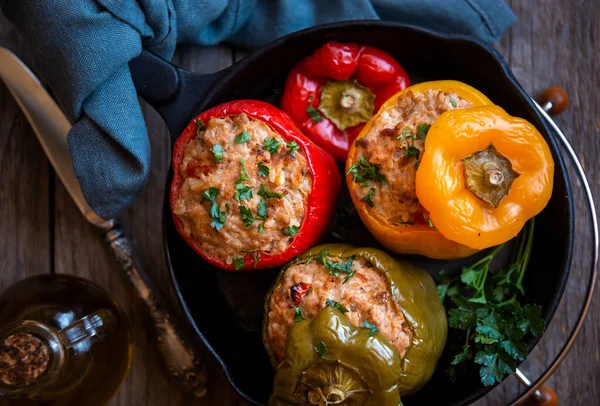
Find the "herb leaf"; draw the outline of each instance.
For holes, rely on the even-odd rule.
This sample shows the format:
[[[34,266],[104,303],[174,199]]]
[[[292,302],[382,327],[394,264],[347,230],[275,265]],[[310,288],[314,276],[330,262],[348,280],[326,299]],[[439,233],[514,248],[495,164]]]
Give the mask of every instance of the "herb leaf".
[[[369,206],[374,207],[374,203],[372,199],[373,199],[374,194],[376,191],[374,188],[370,188],[369,192],[362,198],[361,199],[361,200],[366,202]]]
[[[282,194],[276,192],[272,192],[265,189],[264,184],[261,184],[259,191],[257,194],[262,197],[266,199],[273,198],[283,198]]]
[[[251,200],[252,196],[253,196],[251,188],[247,185],[237,184],[236,187],[236,191],[234,197],[238,202],[240,202],[245,199]]]
[[[410,131],[410,126],[405,126],[401,133],[398,135],[397,139],[399,139],[401,143],[402,141],[403,143],[404,139],[413,138],[415,141],[417,138],[416,134],[411,134]]]
[[[237,258],[233,258],[233,263],[235,270],[239,270],[244,268],[245,266],[245,262],[244,257],[235,257]]]
[[[236,144],[246,143],[251,141],[251,137],[250,137],[248,132],[244,130],[235,136],[234,141],[235,145]]]
[[[266,177],[268,177],[270,172],[270,170],[268,166],[267,166],[262,162],[258,162],[257,166],[258,168],[257,172],[259,176]]]
[[[265,220],[267,216],[267,203],[265,199],[261,199],[257,207],[257,218],[263,220]]]
[[[269,151],[271,155],[275,155],[278,153],[279,147],[282,144],[274,138],[274,137],[270,139],[268,137],[264,139],[264,143],[263,148],[268,151]]]
[[[457,103],[456,102],[452,96],[449,96],[449,99],[453,108],[456,108],[457,107]]]
[[[255,219],[251,211],[248,207],[243,206],[239,206],[240,211],[242,220],[244,224],[247,228],[251,226],[255,220]]]
[[[245,160],[243,157],[240,161],[241,167],[240,171],[239,178],[235,181],[236,185],[240,183],[250,179],[250,177],[248,173],[245,168],[244,163],[245,165]]]
[[[420,139],[424,141],[426,138],[428,132],[431,127],[431,125],[427,123],[421,123],[417,125],[417,134],[419,135]]]
[[[260,252],[253,252],[252,255],[254,259],[253,267],[256,268],[261,258],[261,256]]]
[[[347,172],[347,174],[353,173],[353,180],[358,183],[363,183],[364,186],[368,186],[367,181],[371,181],[380,182],[385,184],[386,180],[385,176],[379,173],[380,168],[376,165],[371,164],[364,156],[359,157],[359,162],[352,165]]]
[[[312,102],[314,99],[313,95],[308,98],[309,103],[306,109],[306,111],[309,115],[311,118],[313,122],[317,123],[323,120],[323,118],[316,109],[312,106]]]
[[[327,350],[327,346],[322,340],[318,345],[314,346],[314,350],[322,359],[327,360],[328,360],[327,356],[328,348]]]
[[[212,148],[211,150],[214,155],[214,161],[216,164],[220,163],[223,158],[223,149],[221,145],[219,144],[215,144]]]
[[[226,213],[220,210],[219,206],[216,200],[216,198],[220,190],[220,189],[215,187],[211,187],[205,191],[202,196],[202,200],[206,201],[211,203],[210,208],[210,215],[212,220],[210,225],[218,231],[221,230],[226,220]]]
[[[347,308],[336,301],[333,300],[328,298],[327,300],[326,298],[326,305],[331,307],[337,309],[343,313],[345,313],[349,311]]]
[[[368,323],[366,320],[363,323],[363,327],[364,327],[370,330],[368,334],[366,335],[371,336],[372,336],[379,332],[376,325]]]
[[[299,150],[300,148],[296,141],[293,141],[286,143],[286,147],[288,150],[288,154],[289,152],[290,156],[295,157],[295,152]]]
[[[299,322],[305,320],[303,316],[301,308],[298,306],[299,307],[295,307],[295,314],[294,318],[295,322]],[[316,352],[316,348],[315,346],[315,350]],[[326,348],[325,351],[326,353]]]
[[[420,155],[420,151],[419,149],[412,145],[411,145],[404,151],[404,155],[405,157],[412,156],[416,156],[417,160],[418,160]]]
[[[295,236],[298,232],[300,228],[299,226],[292,225],[281,230],[284,235],[292,237]]]
[[[204,124],[202,120],[197,120],[196,123],[197,135],[199,135],[199,133],[206,130],[206,126]]]

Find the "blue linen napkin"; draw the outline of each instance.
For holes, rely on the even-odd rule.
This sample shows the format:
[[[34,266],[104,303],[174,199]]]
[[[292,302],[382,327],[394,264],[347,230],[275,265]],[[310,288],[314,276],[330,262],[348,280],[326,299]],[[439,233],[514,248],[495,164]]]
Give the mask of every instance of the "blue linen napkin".
[[[144,48],[168,60],[172,57],[177,42],[212,45],[226,40],[236,45],[254,49],[282,35],[317,24],[356,19],[378,19],[415,24],[441,31],[466,34],[491,42],[495,42],[516,19],[510,8],[500,0],[211,0],[0,0],[2,10],[29,42],[40,79],[51,88],[60,105],[74,124],[68,138],[75,169],[86,199],[99,216],[108,219],[116,217],[136,199],[147,178],[150,162],[150,146],[143,118],[127,64]]]

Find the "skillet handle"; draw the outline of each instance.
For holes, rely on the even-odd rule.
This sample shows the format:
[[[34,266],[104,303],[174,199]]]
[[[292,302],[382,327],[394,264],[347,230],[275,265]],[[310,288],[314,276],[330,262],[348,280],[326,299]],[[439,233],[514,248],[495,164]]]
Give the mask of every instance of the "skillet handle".
[[[130,71],[137,93],[156,109],[160,106],[167,104],[170,101],[179,93],[181,85],[180,73],[178,68],[166,61],[144,49],[139,56],[129,62]]]
[[[229,72],[229,68],[221,71],[209,74],[194,73],[176,66],[144,49],[141,54],[129,62],[130,71],[134,85],[138,94],[152,106],[161,116],[169,129],[173,143],[193,118],[202,110],[208,107],[206,103],[210,90]]]

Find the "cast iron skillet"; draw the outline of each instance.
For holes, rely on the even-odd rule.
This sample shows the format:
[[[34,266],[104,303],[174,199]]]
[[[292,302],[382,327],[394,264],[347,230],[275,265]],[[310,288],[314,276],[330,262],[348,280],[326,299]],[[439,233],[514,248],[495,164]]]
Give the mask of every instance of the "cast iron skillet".
[[[402,64],[411,77],[412,83],[427,80],[456,79],[477,88],[512,115],[522,117],[533,123],[548,141],[556,165],[553,195],[546,209],[537,217],[533,249],[525,284],[527,300],[542,305],[546,321],[551,320],[564,290],[571,262],[574,224],[571,190],[563,161],[558,152],[555,135],[538,112],[500,55],[488,45],[464,36],[446,35],[405,25],[372,21],[355,21],[325,25],[304,30],[275,41],[229,68],[213,74],[204,75],[182,70],[146,52],[129,64],[138,91],[163,117],[169,129],[173,143],[192,118],[207,108],[233,99],[254,98],[278,104],[278,94],[289,71],[299,60],[327,41],[354,42],[387,50]],[[260,334],[263,299],[277,271],[273,270],[227,273],[214,269],[193,252],[175,230],[169,207],[169,189],[173,171],[167,175],[163,208],[164,249],[173,284],[183,310],[198,335],[222,367],[230,383],[243,399],[253,404],[266,404],[271,391],[274,374],[262,345]],[[449,361],[443,357],[434,377],[417,395],[403,400],[407,406],[428,404],[468,405],[490,390],[481,386],[476,370],[451,386],[443,371]],[[342,195],[332,231],[323,241],[340,241],[339,236],[343,234],[344,241],[358,245],[380,247],[364,228],[347,197]],[[439,261],[405,255],[404,259],[424,267],[434,274],[443,269],[460,269],[461,264],[471,263],[473,258],[460,261]],[[497,267],[508,264],[507,256],[497,261]],[[530,351],[536,343],[537,339],[529,343]]]

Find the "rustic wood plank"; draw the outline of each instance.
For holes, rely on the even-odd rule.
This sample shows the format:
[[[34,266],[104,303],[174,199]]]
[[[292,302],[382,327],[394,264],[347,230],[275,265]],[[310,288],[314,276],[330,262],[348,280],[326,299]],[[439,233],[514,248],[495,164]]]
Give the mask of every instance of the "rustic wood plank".
[[[53,174],[48,162],[31,128],[14,99],[0,80],[0,236],[0,292],[17,281],[32,275],[51,272],[51,221],[49,206],[52,193],[51,185]],[[4,16],[0,14],[0,45],[9,49],[25,61],[31,64],[26,45],[13,26]]]

